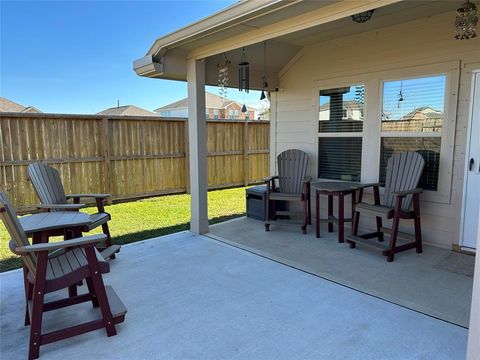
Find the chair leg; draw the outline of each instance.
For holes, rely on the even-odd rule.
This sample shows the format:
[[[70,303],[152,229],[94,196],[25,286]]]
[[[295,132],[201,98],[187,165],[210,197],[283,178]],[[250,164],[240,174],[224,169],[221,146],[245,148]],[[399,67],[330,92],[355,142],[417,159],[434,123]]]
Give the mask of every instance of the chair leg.
[[[379,242],[383,242],[384,240],[384,235],[382,231],[381,233],[382,223],[382,218],[377,216],[376,219],[376,224],[378,236],[378,240]]]
[[[110,233],[108,223],[103,223],[102,226],[103,233],[107,236],[107,239],[105,240],[105,244],[107,248],[111,246],[112,246],[111,236]],[[115,254],[110,255],[110,259],[116,259]]]
[[[269,226],[270,226],[269,222],[270,218],[270,201],[268,195],[266,196],[265,205],[265,231],[269,232]]]
[[[309,186],[308,196],[307,194],[308,208],[308,224],[310,225],[312,224],[311,207],[311,195],[310,188]]]
[[[304,198],[302,202],[303,202],[303,217],[302,232],[303,234],[307,234],[307,229],[306,231],[308,220],[308,202],[306,198]]]
[[[33,300],[30,329],[29,352],[28,359],[30,360],[39,358],[39,354],[41,342],[41,333],[43,313],[44,304],[46,269],[48,255],[47,252],[40,252],[37,257],[37,272],[35,278],[35,283],[33,289],[32,302]]]
[[[93,288],[101,311],[105,327],[108,337],[116,335],[116,332],[111,311],[109,304],[98,261],[96,257],[95,252],[93,247],[89,247],[84,249],[87,257],[90,274],[91,279]]]
[[[392,262],[394,259],[395,250],[396,246],[396,242],[398,233],[399,223],[400,218],[399,217],[398,212],[396,212],[393,219],[389,248],[387,252],[387,262]]]
[[[97,298],[91,277],[87,277],[86,280],[87,285],[89,292],[89,293],[93,294],[92,303],[92,304],[94,308],[99,307],[98,299]]]
[[[423,252],[422,241],[421,228],[420,207],[419,194],[414,194],[413,199],[413,206],[415,214],[414,221],[415,234],[416,250],[417,253],[421,253]]]

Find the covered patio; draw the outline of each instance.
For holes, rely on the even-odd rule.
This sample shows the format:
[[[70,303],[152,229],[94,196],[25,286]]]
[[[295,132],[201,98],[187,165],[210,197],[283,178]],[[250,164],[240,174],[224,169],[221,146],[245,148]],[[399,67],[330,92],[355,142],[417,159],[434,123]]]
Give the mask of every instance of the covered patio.
[[[111,262],[111,272],[104,276],[105,283],[115,287],[119,295],[128,307],[127,321],[117,327],[118,336],[108,337],[100,330],[44,346],[41,351],[41,358],[50,359],[155,359],[253,359],[341,359],[404,359],[407,353],[409,359],[465,359],[468,331],[462,327],[445,322],[370,296],[201,235],[183,232],[122,247],[121,259]],[[26,358],[28,339],[28,327],[23,326],[23,287],[21,270],[0,274],[1,287],[0,298],[1,308],[0,321],[2,337],[1,348],[2,357],[11,360]],[[93,315],[91,304],[82,304],[76,312],[56,313],[54,317],[47,316],[46,327],[48,329]]]
[[[465,41],[454,40],[456,5],[449,1],[408,1],[386,0],[346,1],[270,1],[241,1],[218,13],[156,40],[144,56],[134,62],[134,70],[139,76],[188,82],[189,110],[191,209],[191,228],[194,233],[206,234],[224,242],[428,315],[470,328],[469,358],[478,359],[480,322],[478,289],[470,303],[472,288],[480,288],[479,277],[473,278],[448,270],[442,262],[452,250],[474,253],[477,246],[478,210],[477,191],[466,194],[469,176],[477,175],[468,167],[469,149],[477,149],[478,144],[472,140],[474,86],[480,77],[480,50],[478,38]],[[298,149],[309,155],[307,175],[316,180],[351,181],[365,183],[383,182],[387,159],[397,152],[419,152],[426,161],[425,177],[419,185],[424,190],[420,198],[422,237],[427,249],[423,255],[407,252],[394,263],[387,265],[382,257],[360,247],[355,250],[344,249],[331,238],[319,239],[303,238],[284,229],[265,234],[260,223],[255,227],[246,219],[209,228],[207,216],[207,153],[205,115],[205,85],[218,85],[219,71],[227,59],[233,68],[227,86],[245,88],[240,64],[250,63],[249,88],[267,91],[271,104],[270,149],[270,175],[277,175],[276,157],[287,149]],[[363,216],[359,227],[367,232],[374,229],[374,217]],[[401,225],[402,231],[412,234],[412,226],[408,222]],[[370,320],[373,324],[385,318],[379,314]],[[363,200],[373,201],[372,192],[366,192]],[[417,99],[404,108],[405,99]],[[285,291],[290,292],[290,283],[285,281]],[[332,333],[345,326],[331,327]]]

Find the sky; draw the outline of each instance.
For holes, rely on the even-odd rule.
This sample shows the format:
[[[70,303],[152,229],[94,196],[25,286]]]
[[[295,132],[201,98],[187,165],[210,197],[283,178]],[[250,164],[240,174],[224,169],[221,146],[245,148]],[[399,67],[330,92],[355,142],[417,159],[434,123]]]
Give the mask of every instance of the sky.
[[[185,82],[172,81],[139,77],[133,71],[132,62],[145,55],[155,39],[225,8],[235,2],[231,0],[163,1],[10,1],[0,0],[0,95],[26,106],[34,106],[44,112],[91,114],[117,105],[117,99],[123,105],[133,104],[151,111],[159,107],[187,97],[187,87]],[[259,93],[252,91],[244,97],[247,105],[258,104]],[[229,88],[228,96],[243,103],[244,94]],[[218,89],[208,87],[207,90],[218,94]]]

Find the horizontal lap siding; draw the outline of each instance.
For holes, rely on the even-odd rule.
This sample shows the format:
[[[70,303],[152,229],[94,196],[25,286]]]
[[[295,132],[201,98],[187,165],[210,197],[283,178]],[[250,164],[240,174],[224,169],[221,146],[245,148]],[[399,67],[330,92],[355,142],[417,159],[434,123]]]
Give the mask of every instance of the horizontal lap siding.
[[[368,77],[368,73],[382,72],[387,80],[389,71],[404,69],[411,67],[455,61],[460,61],[460,74],[453,164],[442,165],[452,167],[452,185],[450,195],[450,201],[446,203],[422,201],[422,227],[425,241],[448,248],[453,244],[458,244],[465,158],[466,140],[468,121],[471,73],[467,70],[468,66],[480,69],[480,38],[464,41],[453,40],[452,20],[456,14],[452,12],[351,36],[304,47],[295,62],[283,69],[279,87],[284,90],[275,94],[276,103],[271,107],[277,109],[272,115],[272,147],[277,155],[288,148],[297,148],[305,151],[312,156],[308,174],[317,179],[315,172],[317,151],[318,116],[311,110],[317,105],[318,99],[312,91],[320,81],[330,82],[340,78],[359,77]],[[374,221],[365,217],[361,224],[368,228],[374,225]],[[410,224],[406,220],[406,228],[412,231]],[[380,121],[372,118],[364,121]]]
[[[19,211],[26,211],[39,201],[27,176],[27,164],[36,161],[45,161],[59,170],[66,193],[110,193],[113,200],[125,200],[154,195],[185,192],[188,185],[188,160],[186,156],[188,141],[185,120],[169,120],[161,118],[143,118],[123,117],[107,118],[94,116],[35,114],[2,114],[0,120],[0,190],[5,190]],[[210,188],[219,188],[259,182],[268,175],[269,122],[248,123],[248,143],[244,144],[245,122],[231,122],[213,121],[208,123],[208,180]]]

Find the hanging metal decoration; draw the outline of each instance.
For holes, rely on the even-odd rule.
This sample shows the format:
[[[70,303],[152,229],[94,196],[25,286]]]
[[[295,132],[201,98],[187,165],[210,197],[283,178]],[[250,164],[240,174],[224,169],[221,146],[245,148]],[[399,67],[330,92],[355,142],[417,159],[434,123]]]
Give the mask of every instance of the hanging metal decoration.
[[[403,81],[401,81],[400,84],[400,90],[398,95],[398,99],[397,108],[400,108],[400,104],[406,99],[404,99],[403,90]]]
[[[245,104],[243,104],[241,111],[241,112],[246,113],[247,112],[247,108]]]
[[[457,9],[455,24],[456,32],[455,39],[459,39],[459,40],[475,38],[477,36],[477,32],[476,27],[478,23],[477,8],[475,5],[467,0],[461,7]]]
[[[239,66],[238,73],[239,91],[244,91],[244,89],[247,94],[249,91],[249,63],[250,62],[246,61],[245,48],[242,48],[242,53],[241,62],[237,65]]]
[[[224,98],[226,98],[228,94],[227,88],[228,86],[229,79],[228,74],[230,62],[226,56],[225,52],[223,55],[224,57],[224,61],[223,63],[219,63],[217,64],[218,74],[218,81],[219,95]]]
[[[351,16],[352,20],[355,22],[360,23],[364,23],[370,20],[375,10],[376,9],[372,9],[367,11],[366,11],[352,15]]]
[[[263,67],[262,86],[262,90],[260,98],[260,100],[264,100],[266,97],[265,92],[268,87],[268,85],[266,77],[266,41],[264,41],[264,56],[263,58],[264,62]]]

